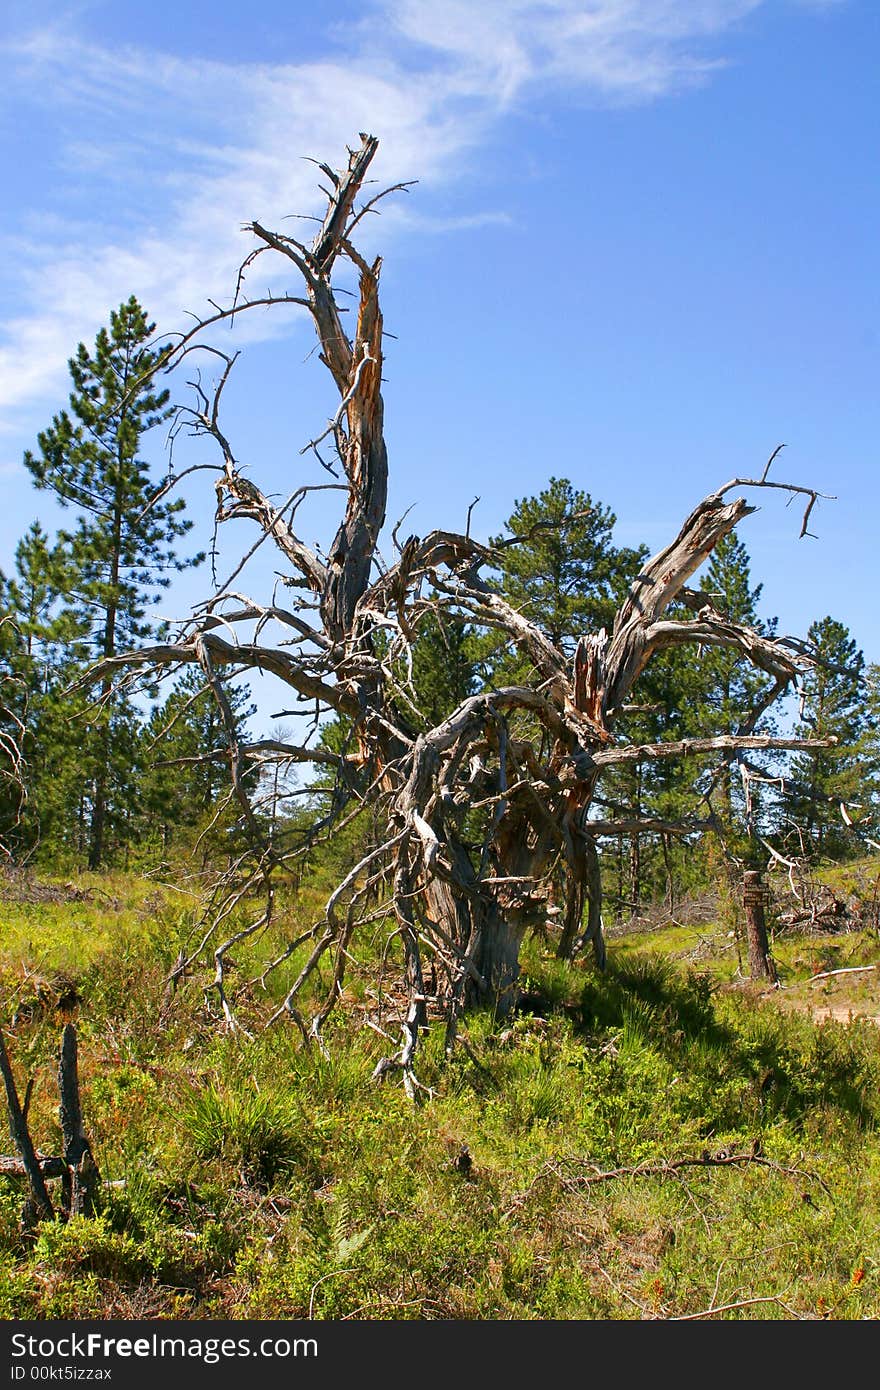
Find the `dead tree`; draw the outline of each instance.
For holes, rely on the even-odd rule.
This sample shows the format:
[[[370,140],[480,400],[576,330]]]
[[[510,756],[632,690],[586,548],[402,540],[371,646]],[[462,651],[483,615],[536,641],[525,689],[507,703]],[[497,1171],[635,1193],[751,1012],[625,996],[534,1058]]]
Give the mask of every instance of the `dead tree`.
[[[59,1116],[64,1146],[63,1207],[68,1214],[89,1216],[94,1214],[100,1177],[84,1127],[81,1110],[78,1073],[78,1047],[76,1031],[72,1023],[68,1022],[63,1029],[58,1070]]]
[[[23,1105],[20,1101],[4,1040],[0,1029],[0,1070],[3,1078],[10,1132],[18,1157],[10,1159],[6,1171],[18,1171],[27,1178],[30,1194],[26,1207],[29,1216],[25,1220],[25,1224],[29,1224],[30,1220],[50,1219],[55,1215],[45,1182],[46,1175],[41,1158],[37,1154],[27,1124],[28,1093]]]
[[[691,835],[706,823],[596,819],[592,807],[602,775],[622,763],[717,755],[728,762],[746,750],[816,747],[825,743],[756,735],[760,715],[812,659],[803,642],[766,636],[729,620],[687,584],[721,539],[754,510],[742,492],[773,488],[804,496],[803,535],[818,493],[811,488],[769,480],[768,472],[727,482],[698,503],[675,537],[635,578],[610,630],[582,635],[572,662],[530,618],[507,603],[491,576],[496,553],[466,534],[437,530],[399,542],[395,526],[386,562],[378,549],[386,518],[388,463],[383,427],[383,324],[379,301],[380,259],[368,262],[355,246],[355,232],[384,193],[358,203],[378,141],[364,134],[341,172],[319,165],[327,181],[325,215],[311,244],[252,222],[254,244],[241,269],[233,303],[219,307],[166,351],[169,371],[208,351],[220,374],[209,392],[197,378],[195,404],[180,411],[177,428],[215,441],[216,523],[251,522],[256,538],[231,575],[171,640],[100,663],[94,676],[198,663],[226,718],[232,774],[253,851],[234,868],[215,918],[181,969],[212,951],[217,993],[230,1026],[235,1018],[226,993],[224,960],[233,943],[264,928],[272,916],[272,884],[314,845],[366,806],[383,829],[376,844],[337,884],[322,915],[267,965],[267,972],[294,957],[302,964],[274,1018],[291,1017],[307,1039],[317,1038],[341,991],[350,941],[361,923],[385,913],[399,939],[408,999],[399,1051],[376,1070],[401,1069],[412,1087],[412,1057],[428,1011],[423,956],[430,955],[433,1001],[446,1017],[450,1047],[461,1011],[485,1002],[502,1015],[516,1003],[519,953],[524,934],[555,916],[559,955],[569,957],[589,943],[600,968],[604,962],[599,845],[603,838],[641,831]],[[303,450],[320,469],[317,483],[292,475],[283,501],[274,500],[240,464],[221,426],[222,394],[236,360],[207,341],[211,328],[270,305],[275,313],[297,306],[311,314],[323,362],[335,385],[339,408]],[[614,725],[653,654],[684,643],[728,647],[772,677],[772,690],[733,735],[640,746],[620,745]],[[408,672],[421,625],[431,616],[452,616],[512,644],[530,663],[530,680],[473,694],[435,727],[424,727]],[[289,696],[284,714],[340,715],[352,732],[342,753],[317,745],[314,738],[238,743],[217,671],[237,672],[256,668],[275,677]],[[333,784],[327,812],[296,841],[266,840],[244,789],[244,769],[276,760],[315,765]],[[297,516],[312,491],[342,489],[346,505],[325,552],[306,544]],[[264,540],[274,545],[282,576],[273,596],[251,597],[236,586],[246,560]],[[247,294],[249,273],[270,259],[298,277],[303,294]],[[340,262],[354,270],[359,286],[350,329],[332,277]],[[326,958],[332,961],[330,989],[308,1017],[306,985]],[[266,895],[251,923],[223,937],[231,907],[251,901],[259,887]],[[674,602],[687,605],[687,618],[668,616]]]
[[[24,1100],[20,1101],[3,1035],[0,1028],[0,1073],[3,1079],[10,1132],[17,1155],[0,1156],[0,1175],[26,1177],[29,1190],[23,1213],[23,1226],[26,1230],[41,1220],[53,1219],[56,1214],[46,1185],[47,1179],[60,1178],[62,1190],[61,1213],[64,1217],[93,1215],[97,1208],[101,1180],[83,1124],[79,1093],[77,1036],[74,1025],[66,1021],[62,1033],[58,1070],[59,1114],[64,1150],[63,1155],[49,1156],[37,1152],[29,1130],[28,1113],[32,1083],[28,1083]]]

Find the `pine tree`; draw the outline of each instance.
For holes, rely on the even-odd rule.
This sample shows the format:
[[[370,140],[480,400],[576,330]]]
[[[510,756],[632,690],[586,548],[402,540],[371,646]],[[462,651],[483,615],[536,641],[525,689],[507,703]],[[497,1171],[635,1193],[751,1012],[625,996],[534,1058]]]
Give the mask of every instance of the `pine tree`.
[[[619,599],[648,553],[646,548],[619,548],[612,541],[616,515],[566,479],[552,477],[539,495],[518,499],[505,527],[507,534],[494,537],[491,543],[499,548],[498,587],[506,600],[542,628],[550,640],[572,655],[579,636],[610,626]],[[523,675],[522,657],[489,641],[481,652],[486,668],[495,680],[515,681]]]
[[[494,538],[493,544],[504,546],[500,563],[501,587],[507,600],[540,624],[551,641],[572,649],[580,634],[609,625],[625,583],[632,579],[647,551],[643,546],[636,550],[616,547],[611,540],[616,517],[608,507],[594,501],[589,494],[575,489],[569,480],[553,477],[538,495],[517,500],[505,526],[509,535]],[[506,544],[514,535],[524,538],[516,544]]]
[[[808,837],[813,840],[819,853],[837,854],[845,849],[846,839],[840,804],[859,797],[862,774],[862,738],[866,731],[864,657],[846,626],[829,616],[812,623],[807,636],[821,662],[804,678],[802,696],[802,718],[797,733],[812,738],[836,737],[837,743],[833,748],[802,754],[793,760],[792,774],[795,790],[792,809]]]
[[[475,665],[473,647],[465,622],[456,616],[445,613],[441,616],[432,614],[421,624],[413,647],[412,676],[416,704],[429,728],[437,725],[475,690]]]
[[[148,345],[154,329],[134,296],[110,316],[110,327],[99,330],[92,353],[82,343],[69,363],[73,386],[69,410],[56,415],[50,427],[38,436],[38,454],[27,453],[24,460],[38,488],[51,490],[62,505],[76,512],[76,528],[60,533],[73,609],[86,626],[91,658],[109,658],[153,633],[147,611],[170,581],[171,572],[198,562],[202,557],[179,560],[174,545],[192,526],[181,517],[183,499],[151,501],[157,491],[147,464],[139,455],[143,435],[169,417],[168,391],[157,391],[152,382],[164,355]],[[105,860],[108,812],[113,817],[112,789],[119,781],[113,753],[127,743],[133,713],[106,678],[85,747],[92,783],[89,801],[89,867],[96,868]]]
[[[19,638],[9,655],[10,693],[20,730],[27,799],[15,830],[14,847],[18,854],[40,847],[55,854],[69,842],[83,791],[83,779],[72,722],[85,709],[84,697],[68,693],[68,688],[81,668],[85,655],[83,626],[66,599],[63,559],[36,520],[16,547],[14,576],[0,576],[0,602]]]
[[[25,769],[22,750],[24,727],[19,713],[20,703],[20,680],[15,671],[23,650],[23,641],[12,614],[4,606],[4,600],[0,596],[0,858],[8,859],[13,856],[26,797]]]
[[[715,734],[734,734],[742,730],[774,682],[755,669],[737,650],[724,647],[707,647],[695,652],[692,648],[677,665],[683,691],[688,695],[682,706],[682,734],[697,737]],[[717,544],[699,588],[711,606],[723,616],[768,637],[775,633],[776,619],[763,619],[758,611],[763,585],[751,588],[750,559],[746,548],[733,532]],[[734,765],[729,761],[716,777],[712,803],[726,831],[741,839],[748,834],[741,779],[734,774]],[[771,733],[775,725],[767,714],[758,720],[750,732]],[[751,827],[757,827],[759,806],[759,783],[753,785]]]
[[[772,684],[735,650],[714,646],[688,647],[667,649],[652,660],[633,691],[636,709],[619,720],[619,729],[632,742],[649,743],[740,732]],[[604,784],[615,797],[614,811],[630,815],[643,813],[674,821],[700,814],[700,796],[707,794],[728,848],[748,849],[748,831],[757,827],[760,804],[758,785],[752,784],[752,815],[747,825],[742,785],[729,762],[720,768],[717,759],[666,760],[624,766]],[[668,902],[678,890],[697,887],[709,871],[709,860],[715,851],[706,839],[697,846],[685,838],[655,836],[630,838],[628,873],[623,862],[623,845],[619,848],[618,877],[620,898],[636,907],[647,888],[653,895],[663,889]],[[719,542],[699,583],[699,591],[716,613],[768,636],[775,630],[775,620],[763,620],[758,612],[762,586],[751,587],[749,555],[733,532]],[[754,732],[771,733],[772,722],[766,715],[755,723]],[[684,619],[695,616],[680,604],[669,615]]]
[[[153,710],[144,730],[142,739],[144,772],[140,788],[140,815],[144,829],[143,840],[165,854],[177,847],[190,848],[220,810],[232,787],[228,756],[228,735],[217,703],[199,668],[191,667],[182,674],[164,701]],[[247,722],[256,711],[248,687],[224,682],[224,689],[233,716],[237,737],[245,738]],[[204,840],[205,853],[216,850],[221,837],[238,812],[235,806],[229,815],[217,817],[218,834]],[[255,782],[256,772],[249,773],[249,783]]]
[[[506,601],[540,627],[548,639],[572,657],[579,638],[612,626],[618,602],[649,552],[644,546],[633,549],[614,545],[615,513],[564,478],[551,477],[540,493],[517,500],[501,534],[491,539],[498,555],[495,584]],[[479,662],[477,669],[483,682],[493,684],[526,684],[530,678],[529,664],[521,652],[508,645],[501,646],[490,633],[469,644]],[[627,769],[608,790],[611,799],[638,800],[638,769]],[[635,896],[639,884],[638,842],[630,841],[630,878]],[[521,719],[523,737],[529,736],[529,720]]]
[[[873,663],[866,667],[864,674],[865,703],[864,707],[865,725],[861,740],[863,755],[860,766],[861,777],[859,789],[859,802],[853,809],[853,818],[867,835],[876,842],[880,837],[880,663]]]

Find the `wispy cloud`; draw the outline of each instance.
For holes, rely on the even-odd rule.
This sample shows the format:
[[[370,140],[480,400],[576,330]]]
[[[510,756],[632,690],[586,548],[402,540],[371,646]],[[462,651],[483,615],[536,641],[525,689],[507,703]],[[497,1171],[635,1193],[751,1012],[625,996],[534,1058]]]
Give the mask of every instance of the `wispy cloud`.
[[[0,244],[19,268],[13,312],[0,326],[0,405],[8,426],[23,409],[64,390],[66,359],[77,341],[89,339],[119,301],[135,292],[165,332],[180,326],[184,310],[196,310],[229,285],[247,247],[240,226],[255,217],[272,222],[293,212],[315,210],[315,170],[303,156],[335,157],[364,129],[382,138],[376,174],[385,183],[415,177],[437,185],[449,180],[506,109],[543,82],[604,99],[646,100],[705,77],[718,58],[706,50],[763,0],[439,0],[377,0],[382,25],[354,25],[348,33],[348,55],[337,60],[241,64],[194,60],[139,48],[106,49],[56,25],[5,44],[7,117],[34,99],[55,128],[54,201],[8,220]],[[476,208],[435,222],[436,231],[504,218],[503,211]],[[403,214],[386,229],[413,227],[413,219]]]
[[[474,79],[499,100],[512,100],[527,86],[552,80],[631,100],[657,96],[699,78],[718,64],[696,50],[700,42],[718,35],[759,7],[763,0],[591,0],[484,0],[477,6],[469,0],[449,0],[439,5],[430,0],[390,0],[389,16],[399,33],[413,41],[450,56],[463,66],[464,80]]]

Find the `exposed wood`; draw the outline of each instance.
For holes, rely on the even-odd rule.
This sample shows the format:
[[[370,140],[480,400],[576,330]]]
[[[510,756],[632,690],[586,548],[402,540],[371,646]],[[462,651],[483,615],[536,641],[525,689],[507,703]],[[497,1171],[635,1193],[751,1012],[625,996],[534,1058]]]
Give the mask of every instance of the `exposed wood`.
[[[23,1218],[29,1227],[40,1220],[52,1219],[56,1215],[45,1184],[46,1179],[60,1178],[62,1183],[62,1211],[65,1216],[92,1215],[96,1209],[100,1178],[83,1125],[79,1092],[76,1028],[69,1021],[63,1029],[59,1059],[58,1082],[60,1103],[59,1113],[64,1149],[62,1156],[49,1156],[36,1153],[28,1130],[26,1116],[19,1102],[4,1040],[0,1032],[0,1069],[3,1073],[11,1131],[19,1156],[0,1156],[0,1175],[27,1178],[31,1194]]]
[[[62,1156],[46,1156],[38,1153],[34,1156],[44,1179],[64,1177],[67,1171],[67,1167]],[[27,1177],[27,1170],[21,1157],[7,1156],[0,1156],[0,1175]]]
[[[329,782],[324,811],[311,824],[258,845],[258,818],[243,807],[253,843],[251,857],[236,862],[218,892],[216,916],[184,966],[213,951],[216,988],[228,1027],[235,1026],[223,980],[221,923],[244,898],[264,893],[269,911],[274,875],[298,870],[303,858],[368,807],[375,830],[372,849],[340,879],[306,936],[312,953],[269,1021],[288,1016],[312,1042],[341,995],[352,936],[378,914],[394,922],[406,1005],[399,1010],[400,1050],[377,1071],[399,1070],[413,1095],[419,1088],[412,1062],[426,1015],[420,949],[427,946],[437,980],[431,996],[445,1015],[450,1047],[463,1009],[482,1002],[501,1014],[517,1006],[520,944],[529,931],[557,932],[556,947],[565,958],[591,944],[597,966],[604,964],[600,837],[631,835],[637,890],[640,836],[699,833],[708,820],[667,821],[634,811],[592,818],[602,775],[623,764],[718,755],[723,765],[751,750],[825,748],[832,742],[755,734],[761,714],[815,659],[807,643],[765,636],[721,614],[688,583],[719,542],[756,509],[744,494],[768,487],[805,499],[804,529],[819,493],[808,487],[769,480],[770,461],[760,476],[729,481],[697,504],[671,542],[643,565],[609,628],[581,634],[573,658],[543,631],[538,618],[507,603],[490,574],[500,553],[464,534],[439,528],[399,541],[400,520],[392,531],[393,563],[378,551],[386,515],[389,464],[384,430],[381,259],[368,260],[353,242],[361,219],[384,194],[361,203],[364,182],[378,152],[376,137],[363,133],[338,172],[319,162],[329,187],[319,229],[310,245],[255,221],[232,305],[209,316],[167,355],[168,369],[202,350],[224,365],[213,399],[201,390],[184,418],[216,446],[217,524],[249,522],[256,537],[225,584],[221,583],[174,640],[102,662],[93,679],[199,661],[222,708],[216,669],[259,670],[276,679],[285,694],[285,713],[311,713],[312,725],[302,738],[236,743],[230,723],[227,755],[241,796],[247,769],[273,760],[320,763]],[[247,275],[267,257],[302,282],[302,296],[280,295],[277,303],[307,307],[337,398],[331,420],[291,456],[318,470],[318,485],[294,476],[281,503],[240,467],[220,424],[221,395],[236,360],[209,342],[209,330],[273,301],[245,295]],[[656,653],[686,645],[723,647],[772,678],[767,694],[733,735],[635,745],[621,743],[615,728],[620,713],[639,704],[638,679]],[[434,726],[414,704],[413,649],[427,621],[466,623],[515,649],[528,671],[521,682],[472,694]],[[254,599],[230,587],[264,539],[274,546],[284,593]],[[298,507],[328,488],[345,493],[327,545],[305,542]],[[306,984],[329,959],[332,987],[308,1022],[296,1007]],[[343,751],[316,749],[316,730],[327,712],[343,717]],[[347,316],[332,277],[346,262],[358,285]],[[290,956],[278,953],[260,979]],[[688,616],[669,617],[679,599]]]
[[[827,1185],[817,1173],[797,1167],[782,1165],[763,1155],[757,1142],[751,1152],[705,1151],[698,1156],[642,1162],[636,1165],[603,1169],[586,1159],[578,1158],[551,1159],[544,1163],[526,1189],[517,1195],[502,1215],[502,1220],[506,1220],[527,1202],[544,1182],[555,1181],[567,1191],[585,1190],[624,1178],[678,1178],[687,1170],[733,1167],[738,1168],[756,1166],[784,1175],[814,1181],[830,1196]]]
[[[872,972],[878,968],[874,964],[860,967],[850,967],[821,972],[809,977],[808,983],[833,977],[846,974]]]

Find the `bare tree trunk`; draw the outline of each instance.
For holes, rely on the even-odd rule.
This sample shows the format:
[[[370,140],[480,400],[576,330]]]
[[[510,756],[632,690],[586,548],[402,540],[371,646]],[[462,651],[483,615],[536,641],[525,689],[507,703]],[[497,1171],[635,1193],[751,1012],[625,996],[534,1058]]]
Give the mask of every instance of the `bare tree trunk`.
[[[622,908],[625,896],[624,889],[624,838],[621,834],[616,837],[616,865],[617,887],[618,911],[622,917]]]
[[[12,1140],[19,1155],[31,1190],[34,1215],[39,1219],[53,1219],[54,1211],[48,1193],[40,1163],[33,1144],[19,1099],[4,1040],[0,1029],[0,1071],[3,1077]]]
[[[639,834],[635,833],[631,836],[630,845],[629,870],[629,896],[634,909],[638,909],[641,899],[641,842]]]
[[[248,229],[258,242],[242,264],[234,300],[187,333],[166,360],[169,368],[200,347],[226,365],[212,399],[201,389],[186,416],[195,433],[211,436],[219,447],[216,521],[250,520],[279,550],[287,597],[264,602],[220,587],[176,640],[104,659],[90,679],[103,680],[117,669],[199,662],[208,676],[218,666],[258,670],[283,682],[295,708],[341,716],[353,734],[338,754],[313,741],[242,744],[224,712],[233,781],[255,849],[253,878],[230,859],[227,903],[261,883],[270,902],[272,874],[293,868],[359,804],[377,811],[378,843],[344,874],[326,904],[308,961],[271,1019],[293,1017],[306,1038],[317,1037],[341,990],[351,933],[376,916],[369,894],[380,885],[398,924],[408,1001],[399,1056],[389,1061],[414,1086],[411,1063],[424,1012],[420,941],[429,947],[451,1039],[462,1008],[484,1003],[503,1015],[515,1004],[522,937],[545,922],[556,878],[561,919],[560,955],[567,958],[589,940],[603,965],[599,838],[630,836],[633,903],[642,893],[639,835],[705,830],[707,819],[677,824],[635,815],[601,822],[590,817],[594,794],[604,774],[648,762],[752,748],[817,747],[828,743],[753,735],[747,723],[737,735],[623,746],[613,730],[652,655],[683,644],[727,648],[775,678],[777,695],[814,659],[802,644],[776,642],[715,612],[708,597],[685,587],[716,546],[754,508],[731,489],[779,487],[808,499],[802,532],[818,494],[813,489],[768,481],[771,459],[760,478],[734,478],[698,504],[669,545],[645,563],[618,609],[611,629],[580,636],[573,658],[533,618],[510,605],[480,570],[497,564],[498,552],[464,534],[437,530],[399,542],[396,526],[390,538],[398,559],[377,554],[389,487],[384,431],[379,258],[368,264],[353,242],[354,231],[384,193],[354,207],[379,142],[365,133],[339,172],[321,164],[329,204],[322,225],[310,246],[253,222]],[[325,470],[318,485],[298,484],[281,505],[242,470],[219,424],[220,396],[236,360],[203,339],[208,328],[282,301],[309,309],[340,401],[328,427],[305,447]],[[444,615],[500,637],[517,651],[529,673],[522,684],[483,688],[435,725],[413,705],[412,657],[426,618]],[[331,770],[330,808],[297,840],[276,822],[271,843],[265,844],[241,775],[248,762],[264,767],[267,755]],[[328,545],[308,547],[294,531],[301,502],[330,486],[345,489],[345,510]],[[306,295],[247,296],[247,271],[267,253],[295,266]],[[293,1003],[326,954],[334,957],[333,992],[306,1027]],[[330,277],[338,257],[358,272],[358,316],[350,338]],[[265,636],[277,624],[287,633],[274,647]],[[666,616],[680,600],[694,618]],[[222,951],[214,984],[222,993]],[[216,679],[211,686],[222,712],[222,696]]]
[[[47,1177],[60,1177],[62,1181],[62,1210],[66,1217],[78,1215],[91,1216],[95,1211],[100,1178],[83,1126],[79,1095],[76,1031],[69,1022],[63,1029],[60,1053],[58,1080],[60,1103],[59,1112],[64,1148],[63,1156],[38,1157],[28,1129],[27,1110],[30,1085],[26,1095],[24,1105],[20,1104],[4,1041],[0,1031],[0,1067],[5,1085],[10,1127],[19,1158],[0,1157],[0,1172],[27,1176],[31,1193],[23,1214],[23,1226],[30,1229],[38,1220],[53,1219],[55,1214],[45,1183]]]
[[[94,1214],[100,1177],[82,1122],[79,1091],[77,1038],[74,1026],[68,1022],[63,1029],[60,1055],[58,1080],[60,1101],[59,1116],[63,1139],[66,1172],[63,1178],[64,1205],[69,1215],[90,1216]]]
[[[101,764],[94,781],[94,796],[89,831],[88,869],[94,872],[100,868],[104,857],[107,784],[104,770],[109,756],[109,746],[103,729],[100,739],[100,756]]]
[[[675,905],[675,888],[669,848],[669,835],[663,832],[660,837],[664,864],[666,883],[666,909],[672,915]]]
[[[766,892],[760,870],[745,870],[743,877],[743,895],[750,976],[754,980],[769,980],[774,984],[778,984],[778,976],[771,952],[766,928],[765,913]]]
[[[630,836],[629,879],[629,896],[634,910],[637,911],[641,902],[641,838],[637,830]],[[633,804],[633,810],[636,817],[641,816],[641,808],[642,786],[643,781],[641,766],[635,767],[635,790]]]

